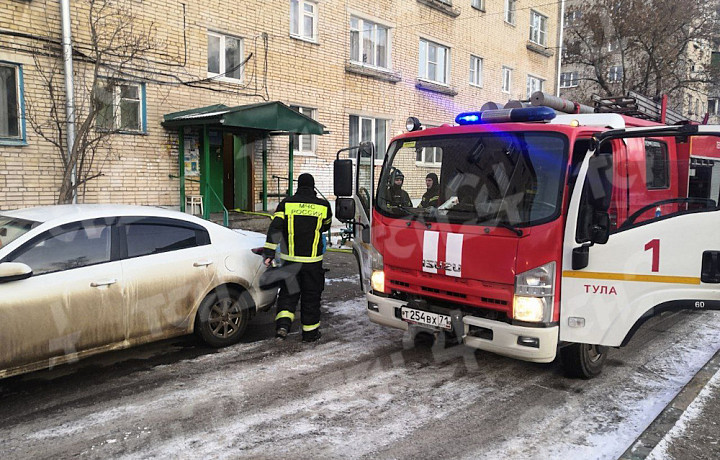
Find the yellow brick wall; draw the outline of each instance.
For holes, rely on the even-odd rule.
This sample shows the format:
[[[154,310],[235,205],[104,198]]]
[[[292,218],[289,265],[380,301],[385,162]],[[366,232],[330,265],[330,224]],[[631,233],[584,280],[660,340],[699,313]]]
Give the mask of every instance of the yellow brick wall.
[[[104,174],[88,183],[83,201],[177,206],[179,202],[179,181],[168,176],[178,174],[177,132],[164,129],[160,124],[165,113],[221,103],[229,106],[261,102],[266,93],[269,100],[316,108],[316,117],[331,133],[317,138],[315,156],[295,156],[294,177],[304,172],[314,173],[318,187],[327,197],[332,194],[332,162],[338,149],[348,146],[349,115],[367,115],[389,119],[388,137],[403,131],[406,118],[412,115],[429,124],[451,123],[458,112],[477,109],[486,101],[504,102],[524,95],[527,74],[545,78],[548,92],[555,87],[556,54],[548,58],[526,48],[529,34],[530,7],[539,2],[518,0],[516,25],[504,23],[503,0],[487,0],[484,13],[470,7],[470,0],[454,0],[453,5],[461,14],[454,18],[415,0],[318,0],[318,43],[311,43],[290,37],[290,0],[251,1],[247,0],[121,0],[138,18],[138,28],[154,25],[157,39],[162,45],[162,53],[154,54],[145,72],[137,72],[138,81],[146,81],[147,133],[142,135],[116,135],[110,140],[107,159],[95,169]],[[27,146],[0,146],[0,210],[55,202],[60,182],[61,160],[50,144],[40,138],[27,124]],[[352,13],[390,26],[392,39],[391,70],[402,78],[396,84],[345,71],[349,57],[349,20]],[[244,85],[216,82],[203,89],[169,83],[207,78],[207,30],[244,38],[244,54],[254,53],[246,68]],[[30,34],[60,40],[59,0],[0,0],[0,30]],[[23,64],[25,99],[37,117],[47,112],[38,70],[29,49],[42,45],[41,41],[1,34],[0,61]],[[458,92],[453,96],[417,89],[418,44],[421,37],[449,46],[451,55],[449,86]],[[288,136],[273,136],[269,140],[269,175],[287,176]],[[74,45],[86,51],[89,38],[86,1],[71,1]],[[548,49],[556,50],[558,5],[542,4],[533,8],[548,16]],[[482,89],[468,84],[470,53],[484,58]],[[259,142],[254,150],[254,202],[262,186],[262,156]],[[502,65],[514,68],[511,95],[500,92]],[[263,75],[265,67],[261,34],[268,34],[267,73]],[[197,184],[187,183],[187,194],[197,192]],[[269,192],[276,192],[276,181],[269,179]],[[83,69],[83,64],[76,62],[76,69]],[[46,67],[50,58],[42,59]]]

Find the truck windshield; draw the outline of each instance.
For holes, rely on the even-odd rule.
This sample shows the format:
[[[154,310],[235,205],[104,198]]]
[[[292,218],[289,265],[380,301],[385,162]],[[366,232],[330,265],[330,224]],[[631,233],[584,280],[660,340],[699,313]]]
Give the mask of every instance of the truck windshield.
[[[561,205],[565,171],[567,167],[568,140],[561,134],[544,132],[504,132],[462,135],[423,137],[394,141],[388,151],[388,158],[381,174],[377,195],[377,207],[383,214],[401,218],[466,224],[528,226],[549,221],[558,216]]]

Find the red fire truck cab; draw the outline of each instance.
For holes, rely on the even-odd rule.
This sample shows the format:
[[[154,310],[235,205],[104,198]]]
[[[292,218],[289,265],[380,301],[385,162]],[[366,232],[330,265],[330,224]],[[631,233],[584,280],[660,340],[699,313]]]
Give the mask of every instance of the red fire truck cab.
[[[609,347],[623,346],[648,317],[670,309],[720,309],[720,212],[720,165],[720,127],[685,124],[669,126],[617,114],[559,114],[549,107],[529,107],[458,114],[455,124],[423,129],[415,118],[408,119],[408,132],[393,138],[384,157],[375,154],[371,143],[340,151],[335,166],[336,216],[355,227],[353,250],[358,260],[370,321],[409,331],[446,335],[475,348],[523,360],[546,363],[560,357],[569,375],[587,378],[600,374]]]

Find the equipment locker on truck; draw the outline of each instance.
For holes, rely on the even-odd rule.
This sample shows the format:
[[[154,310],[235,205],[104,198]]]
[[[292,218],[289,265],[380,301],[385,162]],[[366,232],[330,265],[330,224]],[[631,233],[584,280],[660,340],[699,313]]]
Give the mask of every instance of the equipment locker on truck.
[[[446,334],[471,347],[533,362],[552,362],[558,353],[569,375],[587,378],[600,374],[609,347],[623,346],[647,317],[672,309],[720,309],[720,136],[720,126],[665,125],[635,117],[610,113],[559,114],[553,108],[537,106],[464,113],[456,116],[456,124],[424,129],[415,117],[408,119],[408,132],[391,140],[376,182],[376,157],[372,143],[339,151],[335,166],[336,216],[355,227],[353,250],[357,258],[371,322],[402,329]],[[401,169],[412,206],[394,204],[389,195],[394,172]],[[428,173],[439,176],[439,206],[419,208]],[[532,99],[548,101],[558,108],[589,112],[586,107],[546,95]]]

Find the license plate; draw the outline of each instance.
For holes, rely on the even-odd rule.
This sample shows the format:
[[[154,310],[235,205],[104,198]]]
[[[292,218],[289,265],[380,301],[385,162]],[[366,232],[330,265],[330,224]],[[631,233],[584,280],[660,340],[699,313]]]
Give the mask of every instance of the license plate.
[[[432,313],[405,307],[401,307],[401,313],[402,319],[407,322],[419,324],[450,330],[452,329],[451,324],[451,316]]]

